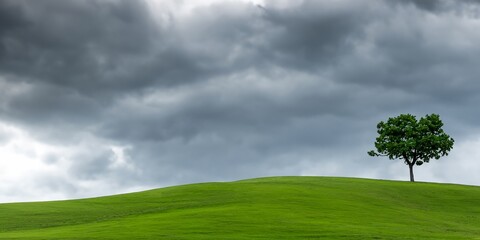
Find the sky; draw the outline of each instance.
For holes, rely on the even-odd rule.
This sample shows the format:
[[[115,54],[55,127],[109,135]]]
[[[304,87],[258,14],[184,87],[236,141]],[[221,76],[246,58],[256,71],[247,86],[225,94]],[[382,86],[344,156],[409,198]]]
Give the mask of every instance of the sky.
[[[403,113],[410,113],[420,117],[433,113],[439,114],[444,124],[444,131],[456,140],[450,155],[415,168],[415,180],[480,185],[480,94],[480,2],[445,0],[362,0],[312,1],[262,0],[201,1],[57,0],[0,0],[0,202],[33,201],[80,198],[114,194],[188,183],[237,180],[257,177],[290,175],[359,177],[408,181],[408,167],[402,162],[366,155],[374,146],[377,123]]]

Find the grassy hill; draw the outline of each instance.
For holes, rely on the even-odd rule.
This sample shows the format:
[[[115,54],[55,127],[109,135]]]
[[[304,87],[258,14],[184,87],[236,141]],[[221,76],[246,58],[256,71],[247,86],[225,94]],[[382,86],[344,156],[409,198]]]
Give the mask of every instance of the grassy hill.
[[[0,239],[190,239],[373,239],[480,239],[480,187],[445,184],[421,183],[344,178],[316,177],[274,177],[223,183],[205,183],[172,187],[136,193],[80,200],[27,203],[0,204]]]

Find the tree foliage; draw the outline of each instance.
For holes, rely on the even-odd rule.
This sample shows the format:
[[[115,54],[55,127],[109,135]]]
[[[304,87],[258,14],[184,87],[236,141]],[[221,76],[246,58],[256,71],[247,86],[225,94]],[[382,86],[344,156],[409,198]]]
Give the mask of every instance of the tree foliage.
[[[439,115],[435,114],[427,115],[421,118],[417,121],[416,117],[410,114],[402,114],[393,118],[389,118],[387,122],[382,121],[378,123],[377,128],[378,136],[375,143],[376,151],[372,150],[367,153],[371,156],[388,156],[390,160],[401,159],[410,169],[410,180],[414,182],[413,173],[413,166],[427,163],[432,159],[438,159],[442,156],[448,155],[449,151],[453,148],[454,140],[442,130],[443,123],[440,119]]]

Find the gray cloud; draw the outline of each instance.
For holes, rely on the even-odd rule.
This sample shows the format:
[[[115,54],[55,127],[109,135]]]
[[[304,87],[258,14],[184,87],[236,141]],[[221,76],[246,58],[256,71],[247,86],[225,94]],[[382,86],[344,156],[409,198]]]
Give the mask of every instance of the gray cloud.
[[[129,189],[201,181],[228,180],[269,175],[316,174],[389,178],[398,179],[405,175],[397,172],[405,169],[386,160],[368,158],[366,151],[373,147],[376,123],[390,116],[406,112],[422,115],[433,112],[440,113],[446,124],[446,128],[460,145],[478,137],[476,105],[480,88],[477,79],[480,35],[476,33],[479,5],[474,1],[354,1],[279,3],[267,0],[262,5],[240,2],[220,2],[194,7],[188,12],[182,11],[182,3],[171,9],[162,1],[159,9],[153,9],[151,4],[139,1],[0,1],[0,122],[23,130],[33,139],[56,149],[47,154],[33,154],[57,173],[36,173],[34,182],[45,190],[71,197],[125,191]],[[443,173],[448,165],[438,165],[425,180],[451,181],[455,177]],[[457,182],[476,182],[475,173],[461,173]],[[5,134],[0,130],[0,141]]]
[[[26,81],[35,82],[40,81],[62,86],[70,87],[82,92],[123,85],[119,78],[116,82],[111,82],[115,74],[121,73],[123,67],[128,65],[129,61],[149,51],[155,31],[149,20],[147,11],[140,2],[122,1],[108,2],[86,1],[80,1],[73,3],[52,0],[32,3],[24,1],[7,1],[7,7],[2,6],[7,12],[10,4],[17,12],[17,18],[6,22],[2,36],[2,45],[4,52],[1,58],[2,72],[20,76]]]
[[[11,135],[4,127],[0,127],[0,145],[7,143],[11,136],[9,135]]]

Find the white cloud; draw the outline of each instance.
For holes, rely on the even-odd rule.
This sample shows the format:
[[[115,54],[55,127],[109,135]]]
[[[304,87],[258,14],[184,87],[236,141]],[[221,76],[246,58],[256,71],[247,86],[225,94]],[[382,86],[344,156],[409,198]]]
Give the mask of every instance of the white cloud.
[[[67,196],[60,192],[55,192],[51,191],[47,188],[43,189],[36,184],[36,180],[46,175],[53,176],[62,176],[61,166],[50,164],[43,160],[52,155],[63,155],[65,151],[61,148],[54,146],[41,143],[32,138],[24,131],[11,125],[0,123],[0,129],[9,133],[9,138],[7,142],[0,145],[0,202],[14,201],[36,200],[58,198],[64,198]]]
[[[76,145],[52,145],[43,143],[35,139],[22,129],[11,125],[0,122],[0,132],[9,137],[0,144],[0,202],[34,201],[94,196],[146,189],[148,186],[138,186],[126,184],[119,189],[120,182],[117,181],[128,174],[142,174],[125,152],[126,146],[118,146],[93,137],[86,137]],[[99,168],[97,160],[106,163],[106,172],[100,169],[102,176],[87,176],[75,175],[79,168],[85,167],[93,169]],[[104,150],[107,154],[103,155]]]

